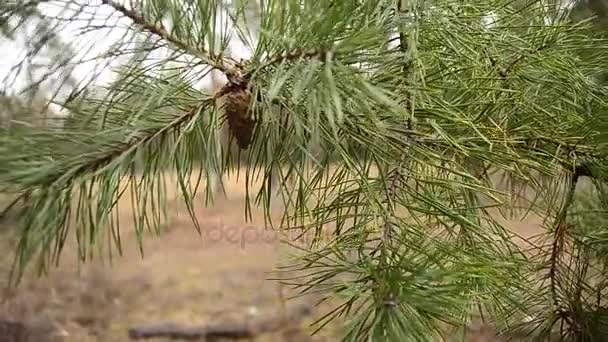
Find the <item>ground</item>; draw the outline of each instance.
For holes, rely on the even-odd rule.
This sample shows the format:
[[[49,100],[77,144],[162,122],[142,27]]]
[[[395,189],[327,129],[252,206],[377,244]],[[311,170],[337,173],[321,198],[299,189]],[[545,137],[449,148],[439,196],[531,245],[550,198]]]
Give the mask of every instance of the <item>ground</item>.
[[[51,321],[64,331],[63,341],[128,341],[127,328],[153,323],[170,321],[191,325],[237,319],[253,319],[270,315],[280,315],[283,311],[282,298],[289,296],[289,291],[269,279],[279,257],[284,255],[285,250],[271,231],[265,231],[261,209],[254,211],[253,222],[244,221],[244,187],[229,181],[227,199],[217,198],[214,206],[206,208],[201,202],[196,212],[202,229],[201,234],[197,233],[181,201],[170,193],[168,207],[170,216],[165,230],[160,237],[150,234],[144,239],[144,258],[139,254],[134,238],[125,225],[123,241],[125,248],[123,256],[114,256],[111,265],[106,257],[89,262],[78,269],[72,245],[63,254],[61,264],[47,276],[40,278],[29,276],[18,290],[2,306],[2,316],[29,322]],[[256,341],[333,341],[331,328],[319,336],[309,337],[307,331],[311,319],[322,314],[320,309],[313,312],[312,318],[286,325],[281,331],[260,336]],[[512,230],[527,237],[538,231],[538,218],[530,217],[523,221],[515,219],[508,223]],[[295,299],[287,302],[288,309],[298,303],[312,303],[310,299]],[[485,342],[481,333],[469,341]],[[129,206],[119,209],[128,216]],[[280,209],[272,215],[279,217]]]

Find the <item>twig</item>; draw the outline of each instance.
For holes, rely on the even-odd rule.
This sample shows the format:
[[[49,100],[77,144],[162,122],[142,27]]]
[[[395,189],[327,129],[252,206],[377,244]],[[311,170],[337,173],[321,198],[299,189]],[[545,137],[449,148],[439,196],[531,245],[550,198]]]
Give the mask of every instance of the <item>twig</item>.
[[[194,116],[213,99],[201,103],[201,104],[184,113],[177,117],[166,125],[158,129],[144,131],[139,135],[135,135],[131,137],[130,141],[120,144],[115,148],[109,150],[87,163],[85,163],[73,172],[69,173],[70,177],[77,177],[89,170],[97,171],[114,160],[131,151],[139,145],[146,143],[171,130],[178,128]],[[51,174],[47,179],[49,184],[53,184],[65,177],[65,173],[62,169],[55,174]]]
[[[408,50],[409,52],[410,47],[407,41],[408,38],[403,30],[399,28],[398,45],[399,49],[404,56],[404,57],[408,55]],[[402,70],[406,79],[411,77],[412,60],[404,60],[404,64],[403,62]],[[399,14],[403,14],[408,12],[404,7],[404,2],[400,0],[397,6],[397,10]],[[410,110],[410,108],[407,109]]]
[[[249,321],[224,322],[195,327],[181,325],[174,323],[163,323],[133,328],[129,328],[129,338],[132,340],[156,338],[163,338],[189,340],[205,339],[206,341],[210,341],[227,338],[236,340],[241,339],[250,339],[261,334],[280,330],[289,324],[294,322],[298,322],[312,313],[312,306],[307,304],[300,304],[288,312],[287,315],[278,317],[272,316],[261,320],[248,322]]]
[[[404,150],[397,166],[392,171],[392,175],[389,176],[389,184],[386,190],[386,200],[388,209],[391,217],[395,216],[395,209],[393,201],[393,197],[396,195],[397,189],[400,185],[403,177],[402,174],[402,169],[411,146],[414,141],[407,133],[404,136],[407,142]],[[413,130],[413,121],[414,109],[411,92],[407,91],[405,95],[405,105],[409,115],[407,121],[407,130]],[[408,38],[403,30],[399,29],[399,49],[406,57],[410,48],[410,47],[407,41]],[[390,243],[392,231],[392,223],[386,219],[383,228],[382,243],[386,244]],[[411,79],[413,65],[410,59],[402,65],[402,71],[407,80]],[[406,12],[403,1],[399,1],[397,8],[399,14]]]
[[[395,206],[393,198],[395,197],[398,188],[401,183],[402,177],[402,169],[403,160],[396,168],[392,170],[392,173],[389,177],[389,183],[386,190],[386,204],[391,216],[395,216]],[[382,240],[383,244],[387,244],[390,242],[392,233],[392,223],[386,218],[383,228]],[[404,155],[407,155],[407,151],[404,151]]]
[[[276,56],[271,58],[263,64],[257,68],[247,73],[244,77],[249,78],[253,73],[257,73],[268,67],[278,64],[282,63],[284,61],[294,61],[300,59],[310,59],[315,58],[324,62],[328,57],[333,58],[334,52],[329,49],[317,48],[312,48],[306,49],[296,48],[296,49],[284,52]]]
[[[519,63],[521,63],[524,59],[524,55],[520,55],[516,58],[504,69],[499,66],[497,60],[488,54],[487,50],[484,49],[484,53],[486,53],[490,62],[492,67],[496,68],[500,80],[504,82],[508,79],[507,78]],[[494,102],[489,102],[476,117],[472,122],[476,122],[480,120],[484,117],[488,110],[490,110]],[[546,44],[538,47],[531,52],[533,53],[537,53],[549,46]]]
[[[553,240],[550,258],[550,267],[549,271],[550,285],[550,290],[554,306],[556,311],[560,312],[560,305],[557,294],[557,278],[559,257],[562,251],[567,229],[566,219],[568,210],[572,204],[577,184],[581,176],[588,174],[588,172],[585,166],[577,166],[571,176],[570,181],[570,186],[566,195],[565,201],[563,206],[558,214],[554,223],[555,230]]]
[[[31,193],[26,191],[20,194],[8,205],[0,212],[0,221],[2,221],[6,216],[11,209],[21,200],[27,198],[27,196]]]
[[[147,22],[144,17],[133,10],[127,9],[126,7],[111,0],[102,0],[102,4],[110,6],[130,19],[135,23],[147,30],[170,42],[177,47],[197,57],[213,68],[218,70],[225,74],[229,80],[238,75],[238,73],[235,66],[229,66],[229,60],[217,55],[215,55],[209,51],[205,51],[201,48],[195,49],[184,42],[171,35],[163,26],[162,24],[154,24]]]

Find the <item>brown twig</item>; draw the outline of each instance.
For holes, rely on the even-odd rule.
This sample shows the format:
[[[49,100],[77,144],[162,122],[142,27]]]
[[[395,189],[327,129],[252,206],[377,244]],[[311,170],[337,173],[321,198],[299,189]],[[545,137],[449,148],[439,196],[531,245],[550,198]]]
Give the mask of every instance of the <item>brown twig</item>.
[[[26,200],[27,198],[31,193],[26,191],[20,194],[0,212],[0,221],[2,221],[7,215],[10,211],[18,202],[22,200]]]
[[[560,211],[556,217],[554,224],[555,229],[550,257],[549,280],[550,278],[550,290],[553,302],[554,308],[557,312],[561,312],[560,305],[557,294],[557,276],[559,264],[559,260],[562,250],[568,227],[566,220],[568,211],[573,201],[577,184],[580,177],[589,173],[585,166],[577,166],[571,176],[570,181],[570,186],[566,195],[565,201]]]
[[[279,64],[285,61],[294,61],[300,59],[310,59],[315,58],[319,60],[324,61],[329,58],[333,58],[333,54],[334,52],[328,49],[318,48],[312,48],[306,49],[296,48],[296,49],[284,52],[276,56],[271,58],[263,64],[257,68],[249,72],[245,75],[245,79],[251,76],[251,74],[259,72],[266,68],[274,65]]]
[[[218,70],[225,74],[229,80],[233,78],[239,74],[237,70],[236,66],[231,66],[229,60],[220,56],[204,50],[201,48],[196,49],[190,46],[186,43],[173,36],[166,30],[162,24],[154,24],[147,21],[144,17],[133,10],[129,9],[122,5],[117,3],[112,0],[102,0],[102,4],[110,6],[125,16],[131,19],[136,24],[141,26],[148,31],[175,45],[175,46],[200,59],[213,68]]]

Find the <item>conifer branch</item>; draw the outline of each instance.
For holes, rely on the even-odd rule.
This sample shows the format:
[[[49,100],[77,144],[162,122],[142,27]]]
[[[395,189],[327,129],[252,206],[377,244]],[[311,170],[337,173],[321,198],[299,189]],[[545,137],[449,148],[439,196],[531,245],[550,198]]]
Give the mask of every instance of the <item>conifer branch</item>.
[[[5,218],[12,209],[13,208],[21,201],[26,201],[28,197],[31,193],[29,191],[25,191],[16,196],[13,200],[0,211],[0,222]]]
[[[386,193],[385,202],[387,206],[389,218],[396,216],[395,207],[395,199],[398,190],[403,181],[403,172],[402,168],[404,167],[405,160],[408,156],[409,149],[403,150],[403,157],[399,164],[394,168],[388,178],[388,185],[386,189]],[[387,246],[390,246],[393,230],[393,223],[386,219],[383,228],[382,237],[381,242]]]
[[[397,189],[401,183],[402,179],[402,168],[408,155],[410,147],[414,140],[409,135],[405,135],[406,143],[401,159],[398,164],[393,170],[389,180],[389,185],[386,191],[386,201],[391,215],[395,216],[395,210],[393,201],[393,197],[396,196]],[[414,110],[409,91],[406,90],[404,97],[407,113],[408,111],[407,130],[413,130],[413,120]],[[400,27],[399,32],[399,48],[405,57],[410,48],[407,42],[408,38],[403,30]],[[406,82],[405,87],[408,88],[412,70],[412,64],[411,60],[406,60],[403,64],[402,69]],[[386,220],[382,237],[382,241],[385,243],[390,243],[392,228],[392,223]],[[397,10],[400,14],[404,12],[403,2],[399,0]]]
[[[416,142],[413,137],[406,133],[402,135],[405,139],[405,145],[397,164],[389,173],[386,183],[385,196],[385,203],[387,212],[384,218],[384,223],[379,247],[381,260],[380,265],[385,267],[388,260],[388,253],[392,252],[393,244],[394,223],[391,219],[397,216],[395,202],[399,190],[404,180],[403,169],[407,161],[412,144]],[[408,131],[414,130],[413,123],[414,108],[409,91],[407,89],[404,95],[405,104],[408,115],[406,126]],[[413,65],[409,59],[403,63],[402,70],[405,82],[405,87],[411,86],[410,81]],[[410,48],[407,42],[407,37],[401,28],[399,31],[399,48],[405,56]],[[399,304],[393,291],[389,291],[383,300],[383,305],[390,307],[395,307]],[[398,6],[398,12],[403,11],[401,0]],[[372,256],[379,250],[377,249],[371,253]]]
[[[514,71],[516,66],[520,64],[524,59],[524,55],[520,55],[511,61],[507,67],[502,68],[498,65],[498,61],[494,58],[488,54],[488,56],[491,66],[497,69],[497,73],[501,81],[506,82],[509,75]],[[489,102],[484,108],[475,118],[473,121],[477,122],[483,118],[488,111],[492,107],[493,103]],[[545,44],[540,46],[533,50],[533,53],[538,53],[549,46]]]
[[[290,62],[302,59],[317,59],[321,61],[331,60],[334,56],[335,52],[330,49],[320,48],[311,48],[307,49],[297,48],[296,49],[287,51],[284,52],[271,58],[260,66],[251,71],[252,72],[247,73],[245,77],[250,75],[255,72],[260,72],[267,68],[274,66],[283,62]]]
[[[554,309],[557,313],[561,312],[560,304],[557,293],[557,279],[560,256],[562,252],[565,239],[568,232],[568,225],[566,221],[569,209],[574,201],[574,196],[578,182],[581,176],[589,175],[587,168],[583,165],[578,165],[572,173],[569,180],[569,187],[562,207],[555,219],[554,225],[553,241],[549,260],[550,262],[549,276],[550,280],[550,290],[552,297]]]
[[[501,68],[498,64],[497,60],[491,56],[487,56],[492,66],[493,67],[497,68],[497,72],[500,77],[500,79],[505,80],[515,68],[518,65],[524,60],[524,55],[522,54],[513,59],[505,68]],[[531,51],[532,54],[536,54],[549,46],[548,44],[544,44],[539,46]]]
[[[532,300],[509,290],[534,292],[535,286],[519,281],[529,269],[512,242],[505,226],[479,214],[483,204],[468,195],[490,195],[501,191],[481,182],[468,163],[470,159],[513,175],[550,174],[558,167],[571,168],[581,157],[590,163],[598,162],[600,149],[580,136],[597,136],[588,132],[588,103],[603,111],[600,95],[585,77],[599,62],[584,62],[572,52],[592,45],[562,25],[523,27],[543,16],[540,10],[495,2],[491,4],[508,25],[484,32],[459,13],[470,8],[439,3],[427,7],[404,1],[392,4],[335,2],[309,2],[301,9],[296,2],[276,0],[265,2],[258,16],[259,39],[252,60],[238,62],[205,45],[199,49],[201,20],[214,18],[213,6],[201,1],[184,10],[183,3],[161,0],[154,3],[174,19],[172,29],[157,22],[149,12],[115,0],[101,0],[139,29],[171,48],[192,55],[196,61],[183,68],[148,67],[144,50],[120,72],[125,77],[108,89],[108,97],[97,108],[98,100],[74,102],[74,113],[90,114],[105,125],[100,132],[92,124],[81,129],[23,131],[29,145],[14,149],[26,140],[19,135],[2,137],[0,177],[4,185],[33,193],[32,205],[25,208],[23,237],[17,259],[23,267],[38,251],[58,259],[69,228],[70,216],[76,209],[76,235],[81,258],[98,238],[101,225],[109,225],[110,233],[118,236],[118,224],[106,219],[128,185],[133,193],[134,231],[160,227],[166,199],[162,186],[165,167],[173,167],[193,221],[197,220],[191,207],[203,172],[219,171],[223,148],[217,144],[214,122],[202,122],[220,97],[229,128],[240,147],[249,147],[248,173],[289,163],[289,173],[298,173],[299,185],[286,189],[285,216],[295,211],[294,224],[318,229],[336,227],[335,239],[326,246],[307,251],[297,285],[305,291],[318,287],[346,297],[345,303],[320,320],[328,322],[344,313],[350,323],[344,335],[352,340],[428,340],[437,321],[459,323],[473,298],[486,320],[492,321],[505,311],[533,306]],[[554,245],[541,250],[544,273],[552,273],[552,289],[545,284],[541,301],[554,306],[564,324],[575,318],[574,306],[563,298],[561,279],[568,272],[564,261],[570,232],[564,216],[572,200],[570,191],[555,220]],[[228,83],[211,97],[186,108],[200,93],[193,90],[192,64],[206,64],[228,76]],[[318,172],[298,169],[314,158],[309,142],[318,143],[327,153]],[[134,329],[139,337],[185,333],[208,334],[210,330],[172,329]],[[188,176],[200,157],[199,178],[194,187]],[[449,230],[456,225],[466,232],[467,246]],[[398,34],[398,46],[387,48],[387,31]],[[136,180],[134,162],[143,162],[142,183]],[[164,76],[146,77],[142,87],[140,75],[155,70]],[[245,29],[235,27],[242,41],[247,41]],[[318,65],[337,56],[341,63]],[[73,208],[73,189],[78,194],[78,208]],[[236,13],[228,25],[236,23],[244,13]],[[489,45],[496,49],[483,55],[477,54]],[[365,64],[361,74],[348,67]],[[270,214],[270,201],[264,201],[265,216]],[[180,82],[165,82],[165,72]],[[481,13],[491,6],[473,4]],[[116,176],[127,176],[126,188]],[[294,42],[302,49],[284,48]],[[536,54],[539,44],[549,48]],[[222,45],[229,38],[221,32]],[[132,109],[134,101],[143,108]],[[166,114],[165,108],[178,114]]]
[[[231,79],[236,76],[238,72],[235,66],[231,65],[228,59],[218,55],[214,55],[211,51],[205,51],[202,47],[194,48],[183,42],[171,35],[161,23],[149,23],[144,17],[133,10],[129,9],[122,5],[117,3],[112,0],[102,0],[102,4],[106,4],[130,19],[134,22],[150,32],[171,43],[180,49],[200,59],[213,68],[225,74],[228,79]]]
[[[128,141],[123,143],[118,143],[113,147],[105,151],[101,152],[99,156],[79,165],[77,168],[69,172],[69,178],[74,179],[80,176],[93,173],[97,171],[127,153],[131,152],[143,144],[147,143],[164,134],[179,128],[190,120],[205,107],[211,104],[214,98],[203,101],[198,105],[176,117],[167,124],[155,129],[149,129],[138,132],[140,134],[132,134]],[[48,174],[45,184],[49,185],[57,183],[61,181],[69,181],[66,176],[65,170],[59,170],[55,173]]]

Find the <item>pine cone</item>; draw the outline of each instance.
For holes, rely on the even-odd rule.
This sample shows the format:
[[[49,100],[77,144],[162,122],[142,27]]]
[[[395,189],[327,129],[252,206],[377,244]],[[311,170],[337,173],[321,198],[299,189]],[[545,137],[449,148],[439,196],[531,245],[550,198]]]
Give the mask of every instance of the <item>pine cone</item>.
[[[255,126],[255,122],[250,109],[251,96],[245,81],[239,84],[235,83],[228,83],[223,90],[225,101],[225,111],[228,121],[229,129],[231,133],[235,138],[240,149],[247,149],[251,142]]]

